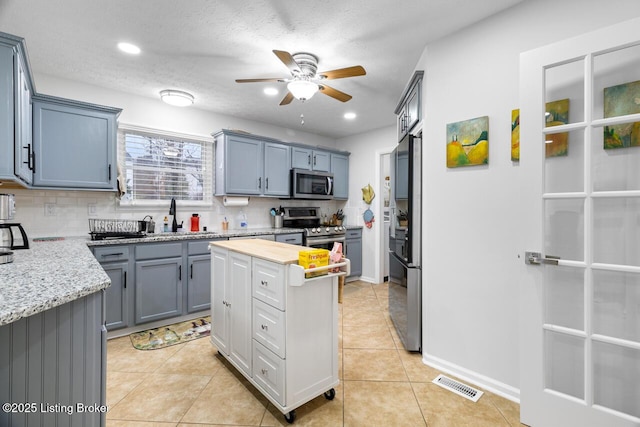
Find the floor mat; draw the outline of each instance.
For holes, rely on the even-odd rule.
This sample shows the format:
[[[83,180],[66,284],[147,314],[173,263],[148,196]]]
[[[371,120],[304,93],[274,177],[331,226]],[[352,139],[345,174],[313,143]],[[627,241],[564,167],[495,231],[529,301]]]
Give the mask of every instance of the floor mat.
[[[209,336],[211,328],[211,319],[209,315],[183,322],[173,324],[154,329],[151,329],[129,335],[134,348],[141,350],[150,350],[164,348],[169,346],[186,342],[192,340]]]

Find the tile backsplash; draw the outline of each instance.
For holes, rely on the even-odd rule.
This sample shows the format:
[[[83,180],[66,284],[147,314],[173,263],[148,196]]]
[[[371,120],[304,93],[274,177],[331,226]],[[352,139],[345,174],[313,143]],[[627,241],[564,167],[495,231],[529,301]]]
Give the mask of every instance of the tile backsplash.
[[[147,215],[151,215],[156,223],[156,232],[162,231],[164,217],[168,216],[169,202],[164,207],[160,204],[152,206],[120,206],[116,193],[87,191],[33,190],[0,187],[0,193],[16,194],[16,214],[13,220],[23,225],[29,237],[74,236],[86,236],[89,231],[89,218],[123,219],[142,219]],[[211,206],[177,205],[177,222],[183,222],[184,231],[190,230],[190,218],[193,213],[198,213],[200,217],[200,229],[206,228],[213,231],[220,230],[222,221],[227,217],[230,229],[239,228],[238,218],[241,212],[245,213],[249,228],[273,227],[272,218],[269,213],[270,208],[281,206],[317,206],[321,208],[321,212],[330,215],[340,208],[344,208],[345,201],[317,201],[283,200],[272,198],[250,197],[248,206],[240,207],[227,207],[223,206],[221,197],[214,197]]]

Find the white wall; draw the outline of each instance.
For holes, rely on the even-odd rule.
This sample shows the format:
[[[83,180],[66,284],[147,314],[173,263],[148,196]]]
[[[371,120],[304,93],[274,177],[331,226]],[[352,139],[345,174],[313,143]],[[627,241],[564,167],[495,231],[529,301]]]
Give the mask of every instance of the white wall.
[[[340,149],[351,151],[349,177],[349,199],[344,208],[346,224],[351,225],[363,226],[363,243],[362,247],[363,269],[361,280],[377,283],[382,281],[380,274],[381,267],[380,262],[381,258],[383,218],[382,206],[383,192],[380,184],[382,172],[379,167],[379,157],[381,152],[390,152],[395,146],[397,142],[397,135],[395,125],[338,140],[337,145]],[[371,205],[367,205],[362,198],[362,188],[369,184],[373,187],[376,195]],[[375,221],[370,229],[364,226],[363,214],[368,207],[374,212]]]
[[[423,360],[516,400],[519,395],[519,335],[518,292],[519,254],[527,248],[518,247],[518,232],[524,226],[517,216],[520,178],[535,179],[540,177],[520,177],[518,164],[510,161],[510,110],[518,108],[519,54],[528,50],[640,15],[640,2],[633,0],[615,0],[604,2],[597,0],[537,0],[527,1],[471,27],[428,45],[415,69],[425,69],[423,88],[424,217],[423,252],[424,313]],[[485,115],[489,116],[490,157],[488,166],[447,169],[446,164],[446,124]]]
[[[39,93],[121,108],[120,123],[210,138],[212,133],[224,128],[242,130],[279,139],[329,147],[336,147],[334,139],[235,117],[215,114],[192,107],[186,108],[173,107],[165,104],[159,99],[152,99],[61,79],[36,72],[34,78]],[[168,214],[169,204],[153,207],[120,207],[114,193],[90,191],[27,190],[16,188],[0,188],[1,192],[16,194],[16,221],[23,223],[30,237],[57,236],[87,236],[89,218],[112,218],[141,219],[148,214],[152,215],[159,229],[163,217]],[[274,206],[291,206],[308,205],[308,202],[251,197],[247,208],[226,208],[221,205],[221,198],[215,198],[211,207],[178,206],[177,222],[184,221],[184,226],[188,228],[191,213],[201,214],[200,226],[207,226],[209,230],[218,230],[223,217],[228,217],[231,228],[235,227],[235,220],[241,210],[248,216],[249,228],[271,227],[269,209]],[[328,214],[335,212],[345,202],[324,201],[316,203]],[[45,217],[45,204],[53,204],[55,215]],[[89,214],[89,205],[95,205],[95,213]]]

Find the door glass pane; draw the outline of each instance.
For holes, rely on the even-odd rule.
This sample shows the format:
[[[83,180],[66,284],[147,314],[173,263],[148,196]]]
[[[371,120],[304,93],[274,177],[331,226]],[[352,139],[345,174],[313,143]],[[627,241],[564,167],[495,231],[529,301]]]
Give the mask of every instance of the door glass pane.
[[[593,277],[594,287],[593,310],[593,333],[640,342],[640,274],[609,271],[594,271]]]
[[[594,223],[593,238],[593,262],[601,263],[640,266],[640,198],[598,198],[593,200],[593,219]]]
[[[604,128],[594,128],[592,131],[592,147],[591,145],[592,161],[593,191],[613,191],[640,190],[640,147],[618,148],[604,148]],[[638,133],[640,136],[640,129]]]
[[[559,257],[564,260],[573,260],[582,261],[584,258],[584,232],[583,228],[584,220],[584,199],[574,199],[558,200],[552,199],[545,201],[545,237],[544,254]]]
[[[584,191],[584,130],[574,130],[576,131],[548,134],[545,135],[545,152],[546,157],[544,165],[545,193],[572,192],[579,192]]]
[[[628,348],[601,342],[593,342],[593,375],[594,403],[640,418],[640,350]]]
[[[584,60],[581,59],[571,62],[550,67],[545,70],[545,100],[546,112],[550,113],[552,117],[547,114],[546,126],[552,126],[562,124],[580,122],[584,120]],[[567,112],[552,111],[555,103],[560,102],[564,110],[564,100],[568,100]]]
[[[545,323],[571,328],[584,331],[584,270],[576,268],[551,266],[545,269]]]
[[[594,118],[603,118],[620,116],[635,113],[640,113],[640,103],[638,99],[640,95],[640,87],[638,71],[640,67],[640,45],[636,44],[631,46],[594,56],[593,62],[594,80],[594,97],[593,114]]]
[[[545,387],[577,398],[584,399],[584,339],[546,330],[544,331],[545,351]]]

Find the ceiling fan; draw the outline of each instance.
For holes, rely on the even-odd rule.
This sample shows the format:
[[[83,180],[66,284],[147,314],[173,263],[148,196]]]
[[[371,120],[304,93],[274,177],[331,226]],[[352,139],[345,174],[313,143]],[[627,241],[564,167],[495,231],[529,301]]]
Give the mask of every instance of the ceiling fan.
[[[282,105],[287,105],[295,98],[302,101],[308,100],[318,91],[333,98],[343,102],[349,101],[352,96],[331,87],[323,83],[326,80],[360,76],[365,75],[367,71],[361,66],[355,66],[323,72],[317,72],[318,64],[318,58],[314,55],[310,53],[302,52],[291,54],[285,51],[273,50],[274,54],[285,64],[291,73],[291,78],[268,78],[246,79],[236,79],[236,83],[271,82],[276,82],[287,83],[288,92],[279,104]]]

